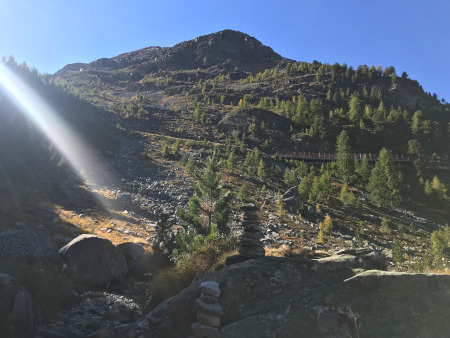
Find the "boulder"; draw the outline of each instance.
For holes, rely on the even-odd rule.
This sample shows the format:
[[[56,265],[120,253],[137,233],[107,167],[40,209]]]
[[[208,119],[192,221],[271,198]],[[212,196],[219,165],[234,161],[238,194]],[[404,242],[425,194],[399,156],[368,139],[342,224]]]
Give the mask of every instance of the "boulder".
[[[136,243],[130,242],[125,242],[127,243],[122,243],[116,246],[120,249],[124,255],[127,264],[128,270],[129,271],[130,271],[136,267],[136,266],[141,260],[145,252],[144,248],[140,245]]]
[[[93,235],[80,235],[58,251],[62,257],[66,265],[65,271],[86,283],[95,286],[103,286],[108,284],[115,280],[123,278],[128,273],[127,263],[124,255],[121,249],[113,245],[109,240]]]
[[[297,187],[293,187],[289,189],[282,195],[282,200],[284,209],[290,213],[293,214],[297,214],[300,212],[302,204],[300,194]]]
[[[33,303],[31,294],[29,291],[17,284],[14,278],[8,274],[0,273],[0,336],[5,337],[32,337],[34,330],[34,322]]]
[[[375,270],[365,271],[361,269],[372,268],[378,263],[370,262],[370,253],[360,254],[356,260],[350,251],[333,259],[313,260],[293,258],[263,257],[226,267],[210,274],[197,281],[177,295],[159,305],[146,316],[149,337],[185,337],[190,335],[191,323],[197,319],[193,316],[192,305],[198,296],[199,285],[204,281],[214,281],[220,284],[221,293],[218,301],[223,311],[217,337],[353,337],[444,337],[448,335],[448,319],[450,315],[450,276],[400,273]]]

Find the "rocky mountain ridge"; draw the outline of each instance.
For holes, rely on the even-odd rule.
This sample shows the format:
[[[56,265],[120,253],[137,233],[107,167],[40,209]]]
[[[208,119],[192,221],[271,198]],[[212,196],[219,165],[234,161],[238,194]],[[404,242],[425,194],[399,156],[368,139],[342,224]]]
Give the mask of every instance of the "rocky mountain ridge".
[[[232,71],[236,67],[246,71],[255,72],[274,67],[281,61],[285,59],[271,49],[247,34],[231,30],[225,30],[215,33],[198,37],[192,40],[183,42],[171,47],[148,47],[133,52],[127,53],[111,58],[102,58],[87,64],[79,63],[70,64],[64,67],[55,74],[60,76],[72,71],[99,71],[106,70],[113,71],[126,70],[132,72],[145,73],[156,72],[160,69],[169,70],[192,69],[204,69],[212,67],[216,67],[224,72]]]

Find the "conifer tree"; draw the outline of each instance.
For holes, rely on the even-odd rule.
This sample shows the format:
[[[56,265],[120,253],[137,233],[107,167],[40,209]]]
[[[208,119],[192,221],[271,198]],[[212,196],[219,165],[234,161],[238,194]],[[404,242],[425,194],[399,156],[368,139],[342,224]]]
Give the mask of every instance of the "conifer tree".
[[[339,176],[344,182],[350,182],[354,169],[354,163],[351,157],[351,150],[349,142],[349,138],[347,133],[344,129],[337,138],[336,147],[337,156],[336,160],[336,164]]]
[[[234,151],[231,151],[229,155],[227,161],[227,168],[229,172],[233,173],[236,168],[237,162],[236,160]]]
[[[381,222],[380,231],[381,233],[385,234],[389,234],[391,233],[391,229],[390,229],[388,221],[384,218],[383,218]]]
[[[187,172],[188,172],[192,174],[193,174],[195,170],[195,166],[193,156],[189,156],[188,160],[186,164],[186,168]]]
[[[324,231],[326,234],[330,234],[332,230],[333,225],[332,224],[332,220],[328,213],[325,218],[323,223],[324,227]]]
[[[279,217],[284,218],[286,215],[286,210],[284,209],[284,205],[280,191],[278,191],[277,194],[276,203],[277,213]]]
[[[359,98],[357,96],[353,95],[351,98],[349,105],[350,109],[349,113],[349,117],[350,121],[354,123],[359,122],[359,121],[363,116],[363,112]]]
[[[215,149],[212,155],[208,160],[207,166],[202,175],[197,175],[198,182],[194,188],[194,194],[189,201],[188,210],[178,209],[178,215],[187,227],[191,227],[199,234],[204,235],[208,235],[214,223],[219,233],[226,234],[230,231],[227,225],[231,212],[231,204],[234,198],[234,194],[230,192],[222,194],[223,184],[219,170],[219,164]]]
[[[367,189],[372,199],[379,205],[383,207],[388,207],[401,201],[400,190],[400,174],[392,158],[392,152],[384,148],[380,152],[376,163],[371,173],[367,187]]]
[[[341,189],[340,194],[340,200],[344,205],[345,206],[352,206],[356,205],[356,199],[352,191],[348,188],[347,184],[344,184]]]
[[[357,173],[360,178],[361,183],[365,186],[368,182],[370,177],[372,168],[368,161],[367,156],[364,154],[362,159],[358,166]]]
[[[416,139],[413,139],[408,141],[408,154],[412,155],[414,158],[413,163],[417,171],[417,176],[420,177],[423,175],[423,171],[425,167],[426,163],[426,157],[424,149],[420,141]]]
[[[267,177],[266,171],[265,169],[263,160],[261,159],[259,164],[258,171],[258,176],[263,182]]]
[[[429,180],[426,180],[424,187],[424,191],[427,196],[431,195],[433,192],[432,186]]]
[[[239,200],[243,201],[247,201],[249,199],[250,195],[249,187],[244,183],[245,184],[242,184],[238,191],[238,192],[237,196]]]

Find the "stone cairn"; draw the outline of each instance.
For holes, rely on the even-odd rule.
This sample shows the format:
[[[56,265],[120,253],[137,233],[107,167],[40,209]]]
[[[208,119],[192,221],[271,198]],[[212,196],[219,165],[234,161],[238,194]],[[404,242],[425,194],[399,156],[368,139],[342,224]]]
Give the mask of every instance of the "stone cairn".
[[[248,259],[260,257],[265,256],[264,244],[259,240],[264,237],[261,226],[261,223],[258,217],[259,208],[251,203],[243,206],[240,209],[244,212],[244,216],[242,224],[244,228],[243,233],[241,236],[238,251],[240,254]]]
[[[220,326],[220,321],[223,311],[221,307],[217,302],[217,300],[220,294],[219,284],[212,281],[208,281],[200,284],[200,289],[201,293],[200,298],[196,298],[194,305],[197,310],[197,322],[192,323],[191,328],[194,337],[199,338],[213,338],[217,337],[218,329]]]

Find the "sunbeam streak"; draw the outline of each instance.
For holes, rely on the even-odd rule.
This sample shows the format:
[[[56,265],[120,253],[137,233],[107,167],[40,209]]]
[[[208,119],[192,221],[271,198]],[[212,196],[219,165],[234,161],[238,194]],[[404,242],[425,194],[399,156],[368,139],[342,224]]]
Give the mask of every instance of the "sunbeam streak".
[[[94,183],[98,183],[96,178],[104,176],[106,171],[101,169],[102,165],[96,161],[91,150],[62,118],[57,113],[52,107],[48,104],[31,88],[3,64],[0,62],[0,86],[10,97],[20,109],[46,136],[57,148],[81,179]]]

